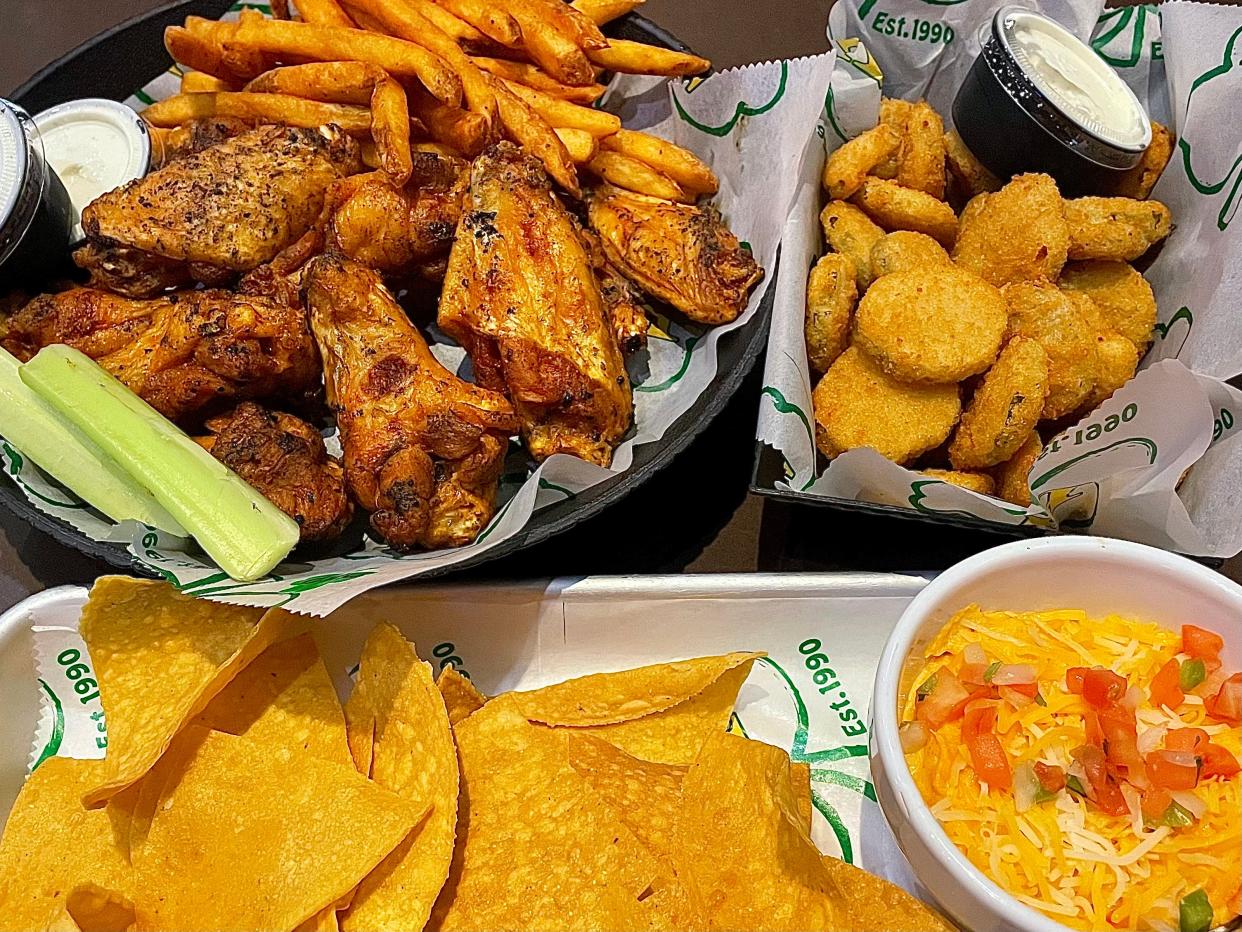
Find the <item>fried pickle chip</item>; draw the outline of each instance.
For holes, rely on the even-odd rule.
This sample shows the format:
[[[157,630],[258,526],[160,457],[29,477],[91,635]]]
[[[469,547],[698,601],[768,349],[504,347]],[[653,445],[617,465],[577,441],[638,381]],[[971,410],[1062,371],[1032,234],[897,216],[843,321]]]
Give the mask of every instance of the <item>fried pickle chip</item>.
[[[803,762],[792,762],[790,766],[790,775],[798,814],[804,829],[809,835],[811,831],[813,808],[812,795],[810,781],[810,764]]]
[[[1030,471],[1043,449],[1043,445],[1038,433],[1032,431],[1012,458],[994,468],[992,472],[996,485],[995,493],[999,498],[1021,507],[1028,507],[1031,503],[1030,489],[1028,479]]]
[[[910,271],[926,271],[930,268],[948,266],[951,260],[944,248],[932,238],[924,234],[910,231],[896,231],[887,234],[873,245],[870,258],[872,272],[875,278],[897,272]]]
[[[1005,332],[1008,314],[1000,291],[977,276],[947,265],[895,273],[878,278],[860,301],[855,315],[854,342],[871,356],[889,376],[900,381],[937,384],[955,383],[986,370],[995,360]]]
[[[1056,286],[1046,282],[1019,282],[1002,288],[1010,312],[1009,336],[1023,336],[1036,341],[1042,346],[1048,357],[1048,392],[1042,416],[1042,420],[1052,420],[1070,414],[1084,402],[1094,387],[1097,369],[1095,332],[1074,305]]]
[[[857,286],[860,293],[868,287],[873,277],[870,265],[870,255],[874,244],[884,236],[884,231],[861,210],[852,204],[844,201],[831,201],[821,212],[820,219],[827,244],[835,252],[848,257],[854,264]]]
[[[948,452],[951,463],[958,470],[971,470],[993,466],[1011,458],[1040,420],[1049,392],[1049,357],[1039,342],[1028,337],[1016,336],[1007,343],[990,370],[986,373],[965,410]]]
[[[932,469],[919,470],[921,475],[941,481],[982,494],[989,495],[994,494],[995,484],[991,476],[985,473],[960,470]]]
[[[603,725],[631,720],[668,709],[701,692],[727,672],[760,657],[762,653],[735,652],[728,654],[652,665],[610,673],[591,674],[534,690],[509,694],[528,721],[557,726],[580,726]]]
[[[448,884],[437,903],[429,928],[448,930],[513,929],[531,930],[594,929],[637,929],[663,925],[653,897],[646,895],[661,872],[659,863],[567,760],[569,736],[564,729],[539,728],[527,722],[510,696],[495,699],[460,724],[456,731],[463,783],[463,827]]]
[[[851,200],[882,228],[889,231],[906,230],[923,233],[935,239],[947,248],[953,246],[958,234],[958,224],[956,215],[948,204],[923,191],[902,186],[894,181],[877,178],[867,178]]]
[[[958,238],[952,254],[957,264],[997,286],[1014,282],[1044,279],[1055,280],[1065,263],[1069,246],[1069,231],[1062,200],[1055,182],[1051,177],[1043,174],[1024,174],[1016,177],[998,191],[984,196],[976,205],[973,199],[964,212]]]
[[[902,141],[902,149],[905,145],[907,121],[913,105],[911,102],[895,98],[881,98],[879,122],[889,126],[898,133]],[[896,178],[901,159],[901,148],[874,168],[871,173],[877,177],[888,179]]]
[[[841,355],[816,386],[813,395],[817,447],[830,458],[857,447],[871,447],[887,458],[901,464],[907,464],[945,441],[961,415],[957,384],[918,385],[899,382],[891,378],[860,347],[852,346]]]
[[[950,932],[953,928],[941,919],[924,904],[897,886],[879,877],[832,857],[824,856],[822,860],[829,876],[833,898],[837,905],[839,928],[845,930],[888,930],[892,932]]]
[[[883,122],[845,143],[829,155],[824,168],[822,180],[829,197],[835,199],[847,199],[856,191],[873,168],[893,156],[902,145],[902,135],[895,129]]]
[[[1070,260],[1109,260],[1132,261],[1146,253],[1148,249],[1168,236],[1172,228],[1171,213],[1166,205],[1154,200],[1138,200],[1122,197],[1084,197],[1065,201],[1065,214],[1070,233],[1068,256]]]
[[[418,825],[429,809],[397,796],[359,775],[352,768],[287,750],[274,751],[250,739],[188,726],[150,774],[167,771],[145,845],[134,852],[135,903],[152,927],[182,930],[259,929],[293,929],[345,895]]]
[[[975,157],[955,130],[950,130],[944,134],[943,141],[946,159],[946,166],[966,196],[973,197],[983,193],[999,191],[1003,183]]]
[[[0,925],[6,929],[43,930],[68,918],[65,894],[83,880],[117,891],[133,891],[132,871],[105,809],[85,810],[81,801],[85,789],[99,784],[107,771],[104,761],[48,757],[25,782],[8,816],[0,846]]]
[[[422,929],[447,878],[454,847],[458,799],[458,761],[445,704],[432,678],[430,666],[419,659],[415,649],[391,624],[379,624],[373,629],[363,649],[356,684],[346,706],[347,720],[372,736],[371,780],[419,806],[431,805],[431,812],[418,829],[402,841],[362,882],[339,924],[346,932],[395,928]]]
[[[306,634],[274,644],[238,673],[192,722],[204,727],[251,738],[270,747],[304,751],[318,757],[348,766],[352,765],[344,716],[338,696],[312,636]]]
[[[1094,388],[1079,410],[1085,415],[1108,398],[1134,376],[1140,358],[1137,349],[1131,341],[1117,332],[1090,296],[1085,292],[1062,289],[1096,334],[1096,380]]]
[[[1147,199],[1174,152],[1174,138],[1168,128],[1152,120],[1152,141],[1137,165],[1122,174],[1112,192],[1115,196],[1139,199]]]
[[[943,200],[945,193],[945,172],[946,156],[943,121],[937,112],[923,99],[912,105],[907,115],[905,126],[905,140],[901,150],[896,179],[897,183],[905,187],[921,191],[939,200]]]
[[[470,679],[462,674],[452,665],[447,665],[441,671],[436,681],[437,686],[443,699],[451,725],[455,725],[483,706],[488,700],[474,685]]]
[[[1150,284],[1131,265],[1118,261],[1090,261],[1070,263],[1063,272],[1059,282],[1060,288],[1085,293],[1090,297],[1114,329],[1133,343],[1141,355],[1150,345],[1157,316],[1156,300]]]
[[[857,298],[857,289],[854,264],[847,256],[837,253],[829,253],[820,258],[811,271],[807,286],[805,333],[807,352],[812,371],[822,374],[848,345],[850,326]]]
[[[86,790],[84,804],[95,807],[137,780],[153,766],[181,726],[198,714],[244,667],[287,631],[291,616],[283,612],[230,606],[182,595],[166,583],[107,576],[96,581],[83,610],[80,627],[98,677],[101,699],[108,725],[109,747],[99,784]]]
[[[782,749],[723,732],[709,740],[685,776],[673,850],[678,876],[690,891],[693,902],[701,904],[709,929],[796,930],[841,928],[828,872],[803,826],[791,778],[789,757]],[[746,853],[742,858],[721,857],[721,839],[728,839],[728,850]]]

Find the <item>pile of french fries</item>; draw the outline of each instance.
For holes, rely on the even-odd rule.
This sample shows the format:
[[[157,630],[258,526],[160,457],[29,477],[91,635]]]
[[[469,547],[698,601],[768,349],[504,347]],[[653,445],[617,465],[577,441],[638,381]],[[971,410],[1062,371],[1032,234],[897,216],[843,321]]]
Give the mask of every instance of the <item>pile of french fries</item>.
[[[714,173],[689,151],[645,133],[625,130],[616,116],[592,106],[606,91],[599,78],[607,72],[683,77],[708,71],[711,62],[691,54],[604,36],[599,26],[631,11],[644,0],[306,0],[296,0],[293,19],[286,0],[273,3],[274,19],[246,10],[235,23],[193,17],[165,31],[166,47],[183,72],[180,93],[150,106],[142,113],[158,137],[197,119],[220,117],[304,127],[334,124],[362,141],[364,160],[400,187],[410,178],[414,151],[432,151],[470,158],[503,137],[536,155],[563,190],[580,197],[579,169],[621,188],[685,204],[718,190]]]

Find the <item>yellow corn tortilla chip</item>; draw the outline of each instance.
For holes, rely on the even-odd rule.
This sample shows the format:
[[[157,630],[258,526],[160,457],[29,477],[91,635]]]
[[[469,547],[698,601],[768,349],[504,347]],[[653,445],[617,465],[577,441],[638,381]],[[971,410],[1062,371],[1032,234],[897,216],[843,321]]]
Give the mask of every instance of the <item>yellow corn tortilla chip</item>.
[[[104,809],[86,810],[80,801],[86,788],[98,783],[105,769],[104,760],[80,760],[52,757],[44,761],[28,778],[9,813],[0,844],[0,929],[41,930],[70,922],[65,894],[80,883],[87,882],[124,892],[133,888],[132,871],[113,833],[112,822]]]
[[[821,855],[802,826],[791,781],[789,756],[781,749],[723,732],[709,738],[683,780],[683,797],[673,850],[679,876],[712,930],[798,930],[848,928],[839,923],[833,900],[835,892]]]
[[[188,726],[152,771],[151,778],[164,778],[145,844],[134,851],[135,901],[144,925],[188,932],[233,929],[293,929],[344,896],[418,825],[428,810],[369,782],[352,768],[287,750],[273,751],[249,738]]]
[[[354,690],[346,706],[350,723],[357,721],[365,733],[372,735],[371,777],[378,785],[420,804],[431,804],[432,811],[419,828],[394,849],[377,868],[361,882],[350,908],[341,916],[340,925],[345,932],[394,929],[422,929],[447,878],[454,848],[458,797],[458,761],[451,728],[444,703],[428,664],[420,660],[414,647],[392,625],[380,624],[372,631],[364,647]]]
[[[436,681],[437,686],[443,698],[451,725],[455,725],[482,707],[488,699],[474,686],[471,680],[462,674],[451,664],[442,669]]]
[[[312,636],[305,633],[269,647],[232,679],[194,720],[194,724],[236,735],[243,735],[272,748],[304,751],[322,759],[352,766],[344,715],[337,693]]]
[[[287,630],[288,613],[230,606],[182,595],[166,583],[106,576],[95,583],[82,614],[80,628],[96,672],[109,735],[106,766],[97,785],[86,788],[83,799],[86,806],[101,806],[108,798],[141,778],[155,763],[181,727],[201,711],[231,678]]]
[[[336,904],[333,904],[313,916],[297,928],[294,932],[338,932],[339,926]]]
[[[792,762],[790,766],[791,779],[797,810],[802,825],[807,834],[811,833],[813,807],[810,780],[810,764],[803,762]]]
[[[722,732],[727,728],[739,692],[750,671],[753,661],[748,659],[724,673],[696,695],[668,709],[625,722],[575,730],[596,735],[641,759],[659,763],[689,765],[696,759],[703,744],[709,736]]]
[[[922,902],[895,885],[879,877],[829,856],[823,856],[822,861],[830,878],[831,887],[837,906],[840,928],[848,930],[881,929],[891,932],[953,932],[953,927],[947,924]]]
[[[512,693],[514,700],[529,721],[556,726],[596,726],[628,721],[668,709],[700,693],[727,672],[762,655],[762,653],[737,653],[653,665],[612,673],[594,674],[569,680],[533,691]]]
[[[567,761],[567,735],[561,730],[535,728],[508,699],[494,700],[460,724],[456,732],[463,779],[462,832],[449,880],[437,903],[429,929],[490,930],[640,929],[665,927],[651,892],[661,869],[654,858]]]
[[[137,918],[134,906],[130,899],[117,891],[109,890],[92,883],[78,885],[67,895],[66,908],[76,927],[84,932],[125,932],[136,927]]]

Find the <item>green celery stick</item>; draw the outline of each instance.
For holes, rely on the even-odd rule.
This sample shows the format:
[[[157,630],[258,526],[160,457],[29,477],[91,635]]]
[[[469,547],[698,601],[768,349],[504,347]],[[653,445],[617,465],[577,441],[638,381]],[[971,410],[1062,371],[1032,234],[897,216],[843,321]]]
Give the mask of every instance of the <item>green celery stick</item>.
[[[184,538],[189,534],[155,499],[147,489],[135,481],[57,411],[22,382],[19,376],[20,361],[0,348],[0,434],[29,460],[104,515],[116,522],[132,519]]]
[[[218,566],[236,580],[250,581],[261,577],[275,567],[299,540],[298,524],[89,358],[69,346],[55,345],[46,347],[20,369],[20,379],[82,431],[137,482],[150,490],[160,504],[182,524]]]

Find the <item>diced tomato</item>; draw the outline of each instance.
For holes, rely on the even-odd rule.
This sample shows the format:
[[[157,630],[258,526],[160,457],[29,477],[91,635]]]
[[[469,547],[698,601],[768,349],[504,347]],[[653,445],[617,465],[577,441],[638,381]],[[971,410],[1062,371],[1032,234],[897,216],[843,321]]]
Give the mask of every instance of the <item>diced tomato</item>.
[[[1234,724],[1242,724],[1242,673],[1236,673],[1227,679],[1222,685],[1216,696],[1205,700],[1205,709],[1210,716],[1216,719]]]
[[[962,728],[963,739],[971,758],[972,766],[979,779],[993,788],[1008,790],[1013,786],[1012,770],[1003,748],[994,731],[997,715],[996,705],[985,701],[971,703],[965,710]]]
[[[1181,728],[1168,731],[1165,737],[1165,747],[1171,750],[1189,751],[1196,753],[1210,742],[1210,738],[1204,730],[1197,728]]]
[[[1224,645],[1223,638],[1212,632],[1192,624],[1184,624],[1182,628],[1183,651],[1190,656],[1206,660],[1217,658]]]
[[[1088,669],[1083,667],[1072,667],[1067,669],[1066,676],[1066,682],[1067,690],[1072,694],[1081,695],[1083,691],[1084,683]]]
[[[1102,668],[1094,668],[1087,671],[1083,684],[1082,697],[1091,705],[1097,708],[1105,708],[1119,701],[1125,694],[1128,688],[1127,679],[1109,670]]]
[[[1168,791],[1158,787],[1150,786],[1141,792],[1141,809],[1144,819],[1150,822],[1159,822],[1164,816],[1173,800]]]
[[[987,663],[965,663],[961,668],[958,675],[960,681],[965,684],[976,686],[988,686],[985,676],[989,666]]]
[[[1201,774],[1202,779],[1218,776],[1228,778],[1242,772],[1242,766],[1229,750],[1219,745],[1208,743],[1200,749],[1199,754],[1203,763]]]
[[[1135,713],[1131,710],[1121,706],[1113,706],[1099,712],[1098,719],[1107,760],[1110,764],[1127,767],[1130,771],[1141,773],[1144,765],[1144,760],[1137,747],[1137,725]]]
[[[1103,747],[1104,739],[1104,734],[1099,719],[1098,713],[1093,709],[1088,708],[1084,714],[1085,737],[1088,744],[1098,747]]]
[[[1180,663],[1175,659],[1170,659],[1161,669],[1153,679],[1150,686],[1149,694],[1151,703],[1157,707],[1167,707],[1171,709],[1176,709],[1185,701],[1185,695],[1180,685]]]
[[[1199,777],[1199,762],[1196,754],[1186,751],[1164,749],[1151,752],[1146,759],[1146,772],[1151,783],[1158,787],[1169,790],[1192,790],[1197,785]]]
[[[971,693],[949,669],[943,667],[935,676],[935,686],[918,704],[915,717],[937,731],[946,724],[960,717],[966,705],[970,701]]]
[[[1038,691],[1037,683],[999,686],[997,691],[1000,698],[1008,702],[1016,709],[1026,708],[1035,702]]]
[[[1065,787],[1066,781],[1065,771],[1059,766],[1038,761],[1033,764],[1033,771],[1043,791],[1047,793],[1058,793]]]
[[[1082,765],[1088,781],[1088,798],[1099,808],[1109,815],[1125,815],[1128,809],[1115,778],[1109,773],[1104,753],[1100,748],[1093,745],[1085,745],[1072,752],[1072,756]]]

